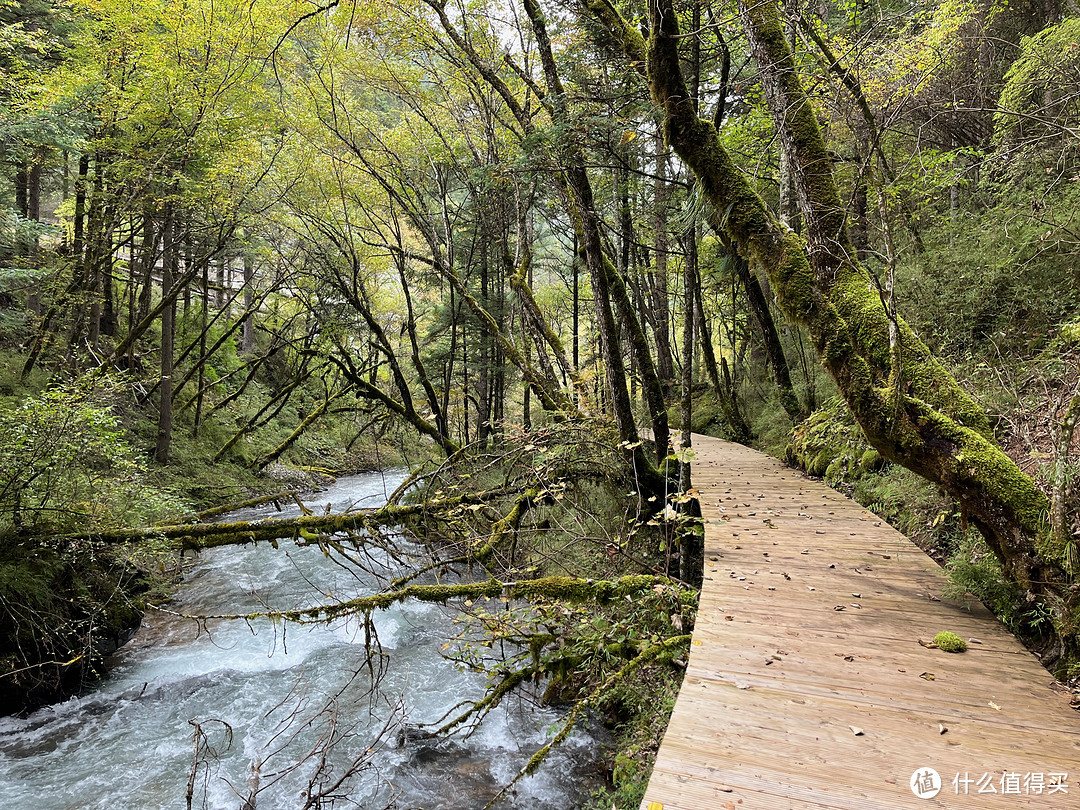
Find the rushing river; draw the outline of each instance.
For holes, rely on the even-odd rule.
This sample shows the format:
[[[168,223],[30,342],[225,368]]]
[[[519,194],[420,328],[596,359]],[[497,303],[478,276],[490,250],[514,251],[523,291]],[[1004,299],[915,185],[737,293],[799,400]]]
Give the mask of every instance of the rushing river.
[[[408,733],[417,723],[433,722],[463,700],[482,696],[483,676],[461,671],[439,653],[454,628],[452,611],[437,605],[406,603],[374,615],[377,637],[386,656],[378,688],[372,692],[362,626],[354,620],[321,625],[283,627],[266,621],[211,621],[204,626],[163,613],[150,613],[133,641],[114,655],[109,676],[83,696],[41,710],[26,719],[0,718],[0,807],[49,810],[185,808],[189,783],[193,788],[193,807],[238,810],[257,788],[257,810],[303,809],[313,776],[326,750],[323,786],[338,780],[353,764],[355,773],[320,807],[384,807],[468,810],[482,807],[548,737],[557,714],[513,697],[470,734],[432,742]],[[328,597],[345,599],[373,592],[374,578],[325,557],[320,550],[282,542],[278,550],[264,543],[254,548],[223,548],[204,553],[169,607],[181,613],[231,613],[312,605]],[[597,740],[577,732],[536,774],[521,781],[507,806],[522,808],[568,808],[580,800],[579,787],[594,761]],[[330,502],[335,512],[353,506],[379,506],[402,479],[402,473],[370,473],[343,478],[308,504],[317,514]],[[236,520],[280,515],[272,506],[228,516]]]

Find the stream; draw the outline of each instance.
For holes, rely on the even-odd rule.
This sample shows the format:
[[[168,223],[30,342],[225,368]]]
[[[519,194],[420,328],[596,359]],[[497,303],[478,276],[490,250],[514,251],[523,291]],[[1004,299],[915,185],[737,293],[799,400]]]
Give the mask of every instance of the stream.
[[[284,625],[263,621],[208,621],[204,627],[167,613],[149,611],[136,637],[112,657],[109,675],[81,696],[40,710],[25,718],[0,718],[0,807],[52,810],[185,808],[189,783],[193,789],[192,806],[226,810],[292,810],[306,807],[421,808],[428,810],[472,810],[483,806],[551,735],[558,713],[511,696],[470,734],[434,741],[409,733],[417,723],[434,722],[461,701],[483,696],[484,676],[460,670],[441,655],[441,647],[456,630],[452,608],[408,602],[374,614],[383,670],[375,690],[367,666],[363,622],[343,619],[329,625]],[[375,578],[325,556],[317,547],[299,548],[284,540],[280,545],[215,549],[202,554],[169,607],[179,613],[232,613],[309,606],[327,598],[348,599],[375,591]],[[581,801],[596,768],[599,740],[589,731],[576,731],[534,775],[521,780],[502,808],[569,808]],[[380,506],[404,477],[403,471],[349,475],[305,503],[315,512]],[[273,505],[229,514],[227,521],[299,514],[296,505],[279,513]],[[344,776],[348,777],[316,804],[311,787],[326,789]],[[257,802],[244,808],[246,798],[257,788]]]

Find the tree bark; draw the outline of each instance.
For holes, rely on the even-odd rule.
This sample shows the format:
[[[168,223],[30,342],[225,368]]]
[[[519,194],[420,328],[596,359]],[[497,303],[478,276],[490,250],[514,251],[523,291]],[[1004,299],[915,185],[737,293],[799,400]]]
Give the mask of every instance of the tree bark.
[[[669,246],[667,218],[668,182],[668,157],[662,135],[658,131],[656,142],[656,177],[654,181],[652,220],[654,252],[654,260],[648,286],[650,292],[652,321],[655,339],[657,372],[663,385],[668,388],[674,385],[675,375],[671,338],[671,330],[669,314],[670,298],[668,287],[668,268]]]
[[[593,14],[616,35],[631,58],[647,66],[651,96],[663,108],[665,137],[697,176],[709,201],[724,215],[725,229],[748,258],[765,270],[786,316],[807,326],[821,361],[835,381],[869,441],[883,456],[935,482],[957,499],[987,540],[1008,575],[1034,598],[1049,591],[1054,595],[1045,602],[1059,617],[1058,627],[1071,627],[1079,596],[1067,586],[1063,548],[1050,540],[1048,499],[992,440],[987,417],[902,320],[897,323],[901,379],[895,379],[889,344],[890,319],[868,273],[858,264],[846,231],[846,211],[840,202],[816,116],[797,74],[775,4],[769,2],[740,8],[740,15],[782,145],[789,154],[806,235],[805,241],[776,220],[747,182],[718,139],[714,125],[695,116],[679,65],[679,31],[671,0],[652,0],[649,43],[620,17],[608,0],[585,0]],[[1062,641],[1067,655],[1076,654],[1076,632],[1068,629]]]
[[[160,403],[155,458],[158,463],[165,464],[169,463],[172,429],[173,369],[175,337],[175,295],[161,311],[161,345],[159,395]],[[172,288],[177,275],[179,258],[178,231],[173,203],[169,202],[166,206],[164,218],[162,277],[162,294],[164,298]]]

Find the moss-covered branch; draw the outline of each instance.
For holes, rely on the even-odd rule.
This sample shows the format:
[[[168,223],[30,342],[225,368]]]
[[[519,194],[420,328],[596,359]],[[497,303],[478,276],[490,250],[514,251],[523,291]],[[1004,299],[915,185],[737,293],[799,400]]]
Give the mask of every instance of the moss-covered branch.
[[[566,740],[575,725],[585,712],[601,701],[606,694],[646,664],[670,662],[690,644],[691,635],[685,634],[671,637],[650,645],[638,655],[623,666],[583,699],[575,703],[565,719],[559,732],[536,752],[512,780],[485,806],[485,810],[492,807],[522,778],[535,772],[554,748]]]
[[[222,523],[165,525],[147,528],[108,530],[78,535],[64,535],[61,539],[88,539],[109,544],[135,543],[151,539],[180,540],[184,548],[201,549],[227,545],[243,545],[285,538],[304,538],[304,534],[366,531],[381,526],[392,526],[423,515],[446,512],[473,504],[481,504],[521,492],[520,487],[499,487],[483,491],[431,499],[415,504],[389,505],[376,509],[326,515],[315,515]]]
[[[678,22],[671,0],[655,0],[651,7],[648,43],[606,0],[583,0],[592,15],[606,27],[638,69],[645,63],[652,100],[662,109],[665,139],[695,173],[709,201],[721,213],[722,225],[742,254],[767,273],[782,310],[789,319],[807,326],[820,359],[838,386],[868,440],[884,456],[939,484],[960,502],[1013,579],[1033,595],[1045,590],[1056,592],[1062,627],[1075,626],[1070,617],[1079,595],[1067,589],[1068,578],[1063,569],[1065,549],[1050,541],[1047,498],[992,440],[988,418],[903,321],[896,322],[902,371],[898,396],[889,339],[890,319],[868,273],[859,265],[846,231],[846,212],[841,203],[817,118],[796,70],[775,3],[740,4],[740,15],[782,145],[790,158],[801,213],[806,223],[806,241],[785,227],[771,213],[727,153],[712,122],[698,118],[681,71]],[[1077,645],[1074,630],[1066,645],[1067,650]]]
[[[341,390],[332,394],[328,394],[294,430],[289,436],[268,454],[260,459],[252,465],[255,469],[261,471],[279,459],[306,430],[326,413],[329,407],[333,402],[346,394],[352,389],[352,385],[347,385]]]
[[[346,601],[303,609],[279,611],[260,611],[246,614],[188,615],[183,617],[194,619],[251,620],[263,618],[307,623],[327,621],[345,616],[363,614],[386,609],[398,603],[410,600],[433,603],[445,603],[457,599],[490,599],[559,600],[570,603],[594,602],[601,604],[641,594],[659,586],[672,587],[672,580],[666,577],[649,575],[632,575],[613,580],[593,580],[567,576],[553,576],[536,579],[504,582],[493,578],[481,582],[446,585],[412,585]],[[696,591],[687,588],[685,593],[696,595]]]
[[[517,497],[509,512],[494,524],[491,531],[487,537],[474,543],[466,553],[450,559],[441,559],[392,581],[391,587],[397,589],[433,570],[457,564],[470,563],[478,563],[487,567],[488,562],[496,550],[502,546],[506,540],[516,535],[523,517],[539,495],[538,489],[530,489]]]
[[[195,523],[207,520],[237,510],[259,506],[269,503],[290,500],[296,496],[296,490],[283,490],[273,494],[264,495],[211,508],[194,514],[186,523]],[[175,524],[164,522],[157,525],[167,526]]]

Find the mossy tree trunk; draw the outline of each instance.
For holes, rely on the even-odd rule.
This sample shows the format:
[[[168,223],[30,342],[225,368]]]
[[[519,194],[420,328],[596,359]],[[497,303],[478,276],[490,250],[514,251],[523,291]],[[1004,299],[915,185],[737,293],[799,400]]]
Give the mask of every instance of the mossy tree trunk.
[[[933,481],[957,499],[1015,582],[1025,589],[1031,599],[1044,598],[1054,612],[1066,655],[1076,654],[1076,633],[1071,620],[1080,597],[1070,586],[1062,547],[1050,539],[1048,499],[994,442],[986,415],[939,363],[905,323],[897,320],[898,350],[890,352],[890,317],[868,273],[858,263],[846,229],[847,210],[841,203],[815,113],[797,73],[775,4],[740,5],[740,15],[783,148],[788,154],[806,239],[787,228],[767,209],[719,141],[714,124],[696,115],[681,70],[678,46],[681,36],[671,0],[651,0],[648,43],[606,0],[584,0],[589,10],[616,38],[632,61],[646,68],[651,97],[663,111],[665,138],[695,173],[714,209],[724,212],[724,227],[742,254],[766,272],[783,312],[790,320],[807,326],[821,362],[836,382],[868,440],[885,457]]]

